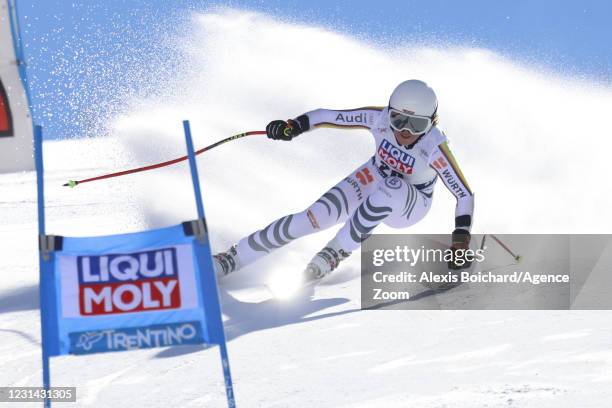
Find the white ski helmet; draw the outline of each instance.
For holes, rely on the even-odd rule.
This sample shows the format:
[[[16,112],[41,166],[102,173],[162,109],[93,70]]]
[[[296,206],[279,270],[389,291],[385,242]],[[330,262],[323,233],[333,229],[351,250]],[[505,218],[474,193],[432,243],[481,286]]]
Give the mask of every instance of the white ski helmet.
[[[418,135],[424,134],[430,130],[432,126],[436,124],[437,120],[436,114],[438,105],[436,94],[425,82],[418,80],[408,80],[399,84],[392,93],[389,102],[389,112],[390,124],[393,129],[397,131],[408,130],[412,133]]]

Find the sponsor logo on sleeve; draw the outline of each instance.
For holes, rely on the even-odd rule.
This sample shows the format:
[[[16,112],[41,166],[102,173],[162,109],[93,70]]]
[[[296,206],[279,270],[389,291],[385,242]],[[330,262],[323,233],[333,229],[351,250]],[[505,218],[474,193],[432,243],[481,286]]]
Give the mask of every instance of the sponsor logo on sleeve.
[[[150,251],[126,254],[95,256],[77,256],[79,311],[81,316],[92,316],[158,310],[175,309],[181,307],[181,299],[176,252],[176,248],[167,248]]]
[[[338,113],[338,114],[335,119],[336,122],[349,123],[361,124],[365,125],[367,123],[366,118],[366,114],[362,112],[362,113],[357,114],[343,113]]]
[[[433,165],[436,169],[441,170],[448,167],[448,164],[446,160],[442,157],[440,157],[433,162]]]
[[[401,150],[386,139],[383,139],[378,149],[377,153],[381,160],[388,165],[391,169],[401,173],[409,175],[413,173],[413,167],[415,162],[415,158],[405,151]]]
[[[455,180],[455,176],[447,169],[442,172],[442,174],[448,186],[451,190],[457,197],[462,198],[467,197],[467,193],[463,186]]]
[[[83,354],[160,347],[165,347],[181,345],[204,343],[203,331],[200,322],[186,322],[163,324],[140,327],[136,327],[69,333],[70,349],[70,354]]]
[[[13,121],[7,94],[1,79],[0,80],[0,137],[7,137],[14,136]]]

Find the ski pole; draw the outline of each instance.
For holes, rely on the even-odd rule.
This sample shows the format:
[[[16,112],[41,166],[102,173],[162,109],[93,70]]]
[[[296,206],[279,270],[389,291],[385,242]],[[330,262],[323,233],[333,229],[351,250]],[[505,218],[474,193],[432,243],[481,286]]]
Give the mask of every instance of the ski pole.
[[[492,234],[487,234],[489,235],[504,249],[516,260],[514,261],[521,262],[519,261],[523,258],[521,256],[516,254],[503,243],[499,238]]]
[[[62,186],[67,186],[73,188],[80,184],[105,179],[117,177],[140,172],[146,171],[171,165],[182,161],[187,160],[188,156],[183,156],[178,158],[155,164],[132,169],[112,173],[81,180],[70,180]],[[242,133],[228,137],[215,143],[198,150],[194,153],[197,155],[212,149],[220,145],[230,141],[253,135],[259,135],[266,134],[266,131],[251,131]]]

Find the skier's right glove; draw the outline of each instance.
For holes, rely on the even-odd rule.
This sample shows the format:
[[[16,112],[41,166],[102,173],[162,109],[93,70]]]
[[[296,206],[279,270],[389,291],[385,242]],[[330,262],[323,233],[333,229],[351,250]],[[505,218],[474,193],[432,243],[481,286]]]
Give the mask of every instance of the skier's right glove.
[[[266,128],[267,137],[274,140],[280,140],[289,141],[304,132],[309,130],[309,119],[307,115],[302,115],[294,119],[290,119],[286,121],[278,120],[271,121]]]
[[[469,249],[469,245],[471,240],[471,236],[469,232],[465,230],[461,229],[455,229],[452,234],[452,244],[450,249],[453,251],[453,259],[448,262],[448,269],[454,270],[469,269],[472,263],[472,262],[465,258],[465,251]]]

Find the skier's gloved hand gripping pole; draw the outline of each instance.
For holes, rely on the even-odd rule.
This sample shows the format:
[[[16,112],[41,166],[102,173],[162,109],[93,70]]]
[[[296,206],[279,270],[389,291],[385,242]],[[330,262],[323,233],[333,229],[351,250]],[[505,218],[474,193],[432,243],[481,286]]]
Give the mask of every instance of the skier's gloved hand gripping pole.
[[[183,156],[172,160],[137,168],[122,171],[99,176],[81,180],[71,180],[62,185],[64,186],[75,187],[80,184],[105,179],[122,176],[135,173],[146,171],[171,165],[183,161],[187,160],[188,156]],[[250,131],[248,132],[242,133],[235,135],[229,137],[210,145],[196,151],[195,154],[197,155],[212,149],[220,145],[230,141],[253,135],[262,135],[268,133],[265,131]]]
[[[452,260],[448,262],[449,269],[456,270],[465,269],[469,269],[472,263],[465,259],[465,251],[470,248],[471,236],[470,232],[464,229],[457,228],[453,231],[452,236],[452,240],[451,249],[454,255]]]
[[[459,228],[452,232],[452,244],[450,249],[454,252],[453,260],[448,262],[448,268],[454,270],[469,269],[472,263],[465,259],[465,250],[470,249],[471,234],[467,231]],[[486,237],[489,236],[496,242],[519,264],[522,260],[522,256],[513,252],[513,251],[494,234],[484,234],[482,240],[480,247],[480,250],[484,250]]]
[[[294,119],[290,119],[286,121],[280,120],[275,120],[269,123],[266,128],[266,131],[268,138],[275,140],[291,141],[293,138],[310,129],[309,119],[307,115],[301,115]]]

